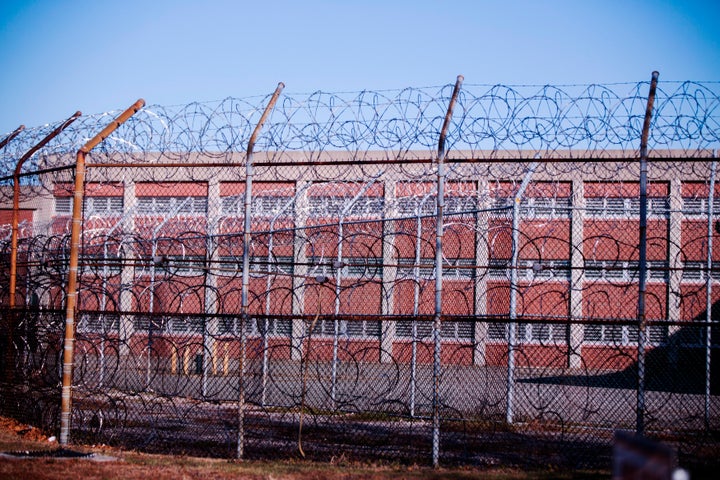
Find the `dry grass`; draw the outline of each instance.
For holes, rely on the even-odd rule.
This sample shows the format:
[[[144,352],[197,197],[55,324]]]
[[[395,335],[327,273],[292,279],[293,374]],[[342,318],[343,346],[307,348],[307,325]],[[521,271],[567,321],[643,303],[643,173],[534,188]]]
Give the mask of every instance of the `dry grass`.
[[[610,472],[562,472],[543,469],[529,472],[511,468],[495,467],[488,469],[469,468],[433,469],[425,467],[393,465],[374,465],[366,463],[348,463],[324,464],[301,461],[257,461],[239,462],[217,459],[162,455],[152,455],[115,449],[103,446],[82,446],[74,445],[72,450],[85,453],[97,453],[113,457],[117,460],[100,462],[86,459],[63,459],[44,457],[25,459],[0,458],[0,478],[7,479],[69,480],[80,479],[172,480],[183,479],[251,479],[276,480],[341,479],[472,479],[476,478],[495,479],[560,478],[608,478]],[[51,441],[37,429],[0,417],[0,452],[52,450],[59,448],[57,443]]]

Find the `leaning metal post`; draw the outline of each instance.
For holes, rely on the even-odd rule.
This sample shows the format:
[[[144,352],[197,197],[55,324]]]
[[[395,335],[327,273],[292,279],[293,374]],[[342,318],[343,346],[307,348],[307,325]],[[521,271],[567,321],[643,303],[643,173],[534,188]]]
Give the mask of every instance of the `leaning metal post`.
[[[71,393],[74,349],[75,319],[77,300],[77,279],[81,229],[85,174],[85,160],[90,151],[104,140],[145,105],[144,100],[139,99],[81,148],[77,152],[71,234],[70,254],[66,297],[66,319],[63,357],[60,437],[59,441],[61,445],[67,445],[69,436],[71,412]]]
[[[436,232],[435,271],[435,309],[433,327],[434,353],[433,368],[433,417],[432,464],[436,468],[439,464],[440,416],[440,397],[439,386],[441,354],[441,324],[442,302],[442,272],[444,220],[443,214],[444,205],[445,170],[444,165],[446,154],[445,142],[453,111],[464,78],[462,75],[458,75],[452,94],[439,138],[437,160]]]
[[[706,367],[705,378],[704,417],[706,430],[710,428],[710,415],[711,407],[710,403],[711,395],[711,361],[712,331],[711,327],[712,317],[712,279],[713,237],[714,211],[714,195],[716,176],[717,161],[713,160],[711,167],[711,173],[708,200],[707,247],[707,270],[705,278],[706,282],[706,322],[705,369]],[[716,152],[713,150],[713,159],[716,159]]]
[[[512,240],[512,253],[510,269],[511,273],[510,290],[510,304],[508,332],[508,355],[507,372],[506,395],[506,422],[509,424],[513,423],[515,361],[516,339],[517,301],[518,283],[518,269],[520,220],[520,206],[525,192],[537,167],[538,163],[534,162],[529,165],[528,170],[518,190],[513,199]]]
[[[647,244],[647,145],[653,108],[659,73],[654,70],[651,80],[641,138],[640,155],[640,214],[639,237],[639,285],[638,308],[638,374],[636,420],[636,435],[644,435],[645,387],[645,371],[646,317],[646,308]]]
[[[236,455],[238,459],[243,458],[244,450],[244,421],[245,399],[244,383],[246,339],[245,329],[248,322],[248,314],[250,250],[251,230],[253,163],[252,159],[254,148],[258,135],[284,87],[284,83],[280,82],[272,95],[248,142],[246,154],[246,178],[244,212],[243,259],[241,305],[240,346],[239,366],[238,429],[237,448]]]
[[[10,268],[9,291],[9,306],[12,310],[16,305],[17,262],[18,248],[20,188],[20,175],[23,164],[39,150],[71,124],[81,115],[81,111],[77,111],[34,146],[27,151],[19,160],[14,171],[13,180],[13,203],[12,222],[11,245]],[[16,132],[19,132],[19,128]]]

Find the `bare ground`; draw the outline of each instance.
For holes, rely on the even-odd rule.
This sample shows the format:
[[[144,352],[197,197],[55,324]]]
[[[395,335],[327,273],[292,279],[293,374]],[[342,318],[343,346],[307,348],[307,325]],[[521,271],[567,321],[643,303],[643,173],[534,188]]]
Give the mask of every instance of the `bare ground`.
[[[498,479],[560,478],[609,478],[610,471],[559,471],[541,467],[536,470],[528,471],[499,466],[490,468],[445,468],[433,469],[428,467],[386,464],[352,463],[339,459],[326,463],[303,461],[247,461],[243,462],[183,456],[153,455],[113,448],[102,445],[72,445],[66,455],[62,454],[56,441],[36,428],[21,424],[11,419],[0,417],[0,452],[12,454],[0,456],[0,478],[11,479],[65,480],[74,478],[93,479],[118,479],[137,480],[151,478],[155,480],[198,479],[256,479],[260,480],[353,479],[467,479],[477,478]],[[89,457],[67,458],[74,454],[94,454]]]

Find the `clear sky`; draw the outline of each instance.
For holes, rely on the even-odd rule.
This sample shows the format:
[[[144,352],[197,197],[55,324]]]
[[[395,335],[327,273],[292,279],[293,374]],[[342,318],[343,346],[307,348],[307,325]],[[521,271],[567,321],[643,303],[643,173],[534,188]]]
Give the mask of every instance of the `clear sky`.
[[[337,1],[321,0],[279,0],[250,2],[226,0],[3,0],[0,4],[0,136],[22,124],[31,127],[62,120],[77,110],[90,114],[125,108],[141,97],[149,104],[175,105],[233,97],[247,97],[271,93],[279,81],[285,82],[288,95],[320,90],[334,92],[433,86],[453,83],[458,74],[464,74],[466,84],[579,84],[647,81],[653,69],[660,70],[660,80],[720,81],[720,0],[458,0],[454,1],[394,0]]]

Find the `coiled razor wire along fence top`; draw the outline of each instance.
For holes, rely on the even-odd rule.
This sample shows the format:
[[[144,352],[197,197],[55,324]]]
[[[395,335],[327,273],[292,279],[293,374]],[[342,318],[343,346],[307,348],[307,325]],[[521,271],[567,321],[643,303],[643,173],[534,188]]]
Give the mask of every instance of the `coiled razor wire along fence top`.
[[[716,311],[718,280],[716,149],[720,143],[719,83],[661,82],[631,84],[513,87],[462,84],[392,91],[288,95],[280,87],[270,96],[162,107],[139,102],[123,113],[81,116],[5,136],[0,152],[2,224],[1,412],[58,433],[62,442],[100,442],[156,451],[250,458],[272,456],[384,458],[433,463],[521,464],[539,461],[570,465],[607,463],[614,430],[628,430],[672,444],[683,462],[717,462],[718,407]]]

